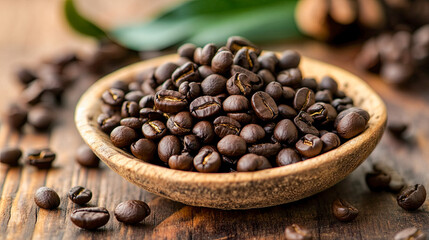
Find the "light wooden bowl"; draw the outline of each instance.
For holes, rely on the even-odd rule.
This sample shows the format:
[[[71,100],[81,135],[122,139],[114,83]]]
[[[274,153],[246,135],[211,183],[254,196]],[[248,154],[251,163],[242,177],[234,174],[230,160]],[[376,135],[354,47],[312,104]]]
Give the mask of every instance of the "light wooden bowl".
[[[148,191],[163,197],[189,205],[223,209],[245,209],[267,207],[295,201],[318,193],[334,185],[343,179],[363,162],[373,150],[379,141],[383,133],[387,118],[385,105],[378,95],[362,80],[348,72],[337,67],[304,57],[301,62],[300,67],[305,76],[312,76],[319,80],[323,75],[330,75],[338,81],[340,89],[353,99],[356,105],[368,111],[371,117],[366,130],[355,138],[351,139],[336,149],[311,159],[290,165],[254,172],[226,173],[208,173],[188,172],[170,169],[141,161],[130,154],[114,146],[107,135],[98,128],[97,117],[101,112],[100,108],[101,104],[100,96],[116,80],[131,81],[136,74],[147,67],[159,65],[167,61],[174,61],[178,55],[170,55],[134,64],[117,71],[100,80],[87,90],[78,103],[75,115],[76,126],[84,140],[92,149],[98,157],[112,169],[124,178]]]

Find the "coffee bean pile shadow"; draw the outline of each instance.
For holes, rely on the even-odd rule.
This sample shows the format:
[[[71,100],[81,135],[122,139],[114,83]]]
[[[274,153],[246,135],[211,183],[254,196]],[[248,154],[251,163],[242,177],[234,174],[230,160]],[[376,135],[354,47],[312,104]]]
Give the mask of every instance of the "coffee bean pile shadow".
[[[179,60],[141,71],[129,84],[119,79],[101,95],[102,106],[98,121],[101,130],[107,133],[115,146],[131,152],[135,157],[144,161],[180,170],[209,173],[217,172],[253,171],[291,164],[311,158],[336,148],[342,143],[364,131],[369,120],[369,113],[353,105],[353,100],[340,90],[336,81],[330,76],[323,77],[319,83],[313,78],[303,78],[299,67],[301,56],[297,52],[290,50],[284,51],[280,57],[272,52],[261,53],[261,49],[244,38],[238,37],[230,37],[226,45],[219,48],[211,43],[201,48],[189,43],[178,48]]]

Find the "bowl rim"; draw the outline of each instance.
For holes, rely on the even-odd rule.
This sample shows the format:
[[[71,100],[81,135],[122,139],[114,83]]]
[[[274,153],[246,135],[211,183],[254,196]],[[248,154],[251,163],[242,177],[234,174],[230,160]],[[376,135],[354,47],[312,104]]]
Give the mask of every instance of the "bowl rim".
[[[356,150],[362,142],[371,141],[374,132],[381,128],[384,128],[387,120],[387,114],[385,104],[376,92],[364,81],[355,75],[339,67],[303,56],[301,57],[301,61],[319,65],[331,68],[336,72],[340,72],[350,76],[349,82],[357,83],[364,86],[369,93],[378,104],[377,112],[380,112],[380,119],[375,119],[371,118],[364,132],[353,138],[348,140],[335,149],[312,158],[289,165],[251,172],[215,173],[208,173],[192,172],[172,169],[145,162],[131,155],[116,147],[110,142],[105,142],[99,134],[106,134],[98,128],[98,123],[94,126],[89,123],[97,118],[90,119],[87,114],[89,106],[88,102],[101,101],[98,95],[92,92],[102,92],[99,88],[110,85],[114,81],[122,78],[119,76],[126,76],[131,72],[135,73],[143,70],[151,66],[156,66],[162,63],[178,57],[177,54],[172,54],[132,64],[105,76],[93,84],[81,97],[76,107],[75,116],[75,123],[78,130],[83,139],[100,159],[106,163],[111,168],[111,163],[130,172],[135,172],[144,177],[147,173],[151,174],[156,171],[156,177],[162,180],[171,180],[175,182],[184,182],[195,181],[195,183],[242,183],[256,180],[261,181],[285,176],[291,174],[296,174],[316,168],[333,161],[337,161],[337,155],[343,155],[347,152]],[[87,139],[90,137],[99,142],[100,146],[95,146]],[[365,160],[364,158],[359,164]]]

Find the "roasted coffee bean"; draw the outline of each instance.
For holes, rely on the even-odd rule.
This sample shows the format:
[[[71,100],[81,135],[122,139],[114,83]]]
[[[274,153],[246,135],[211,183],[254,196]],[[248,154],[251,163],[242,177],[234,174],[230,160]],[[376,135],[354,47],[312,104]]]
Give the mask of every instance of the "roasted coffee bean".
[[[110,134],[110,138],[112,142],[116,147],[121,148],[127,147],[131,145],[132,141],[133,143],[137,137],[136,131],[134,129],[127,127],[123,126],[119,126],[112,130]]]
[[[169,158],[174,155],[179,155],[181,151],[181,144],[179,138],[173,135],[167,135],[161,139],[158,145],[158,155],[159,157],[162,161],[167,163]]]
[[[391,181],[391,177],[387,173],[379,171],[375,172],[367,173],[365,177],[365,180],[369,189],[372,191],[377,192],[385,190],[387,190],[390,182]]]
[[[298,131],[296,127],[292,121],[288,119],[283,119],[276,124],[273,135],[276,140],[281,143],[283,143],[289,145],[293,145],[298,139]]]
[[[122,106],[121,111],[121,116],[122,118],[133,117],[139,117],[140,114],[139,113],[140,109],[137,103],[133,101],[125,101]]]
[[[0,150],[0,163],[2,163],[6,164],[10,166],[17,166],[18,164],[18,162],[22,155],[22,151],[19,148],[15,147],[7,147]]]
[[[46,91],[43,85],[42,81],[33,81],[24,89],[22,93],[22,97],[24,101],[25,102],[31,105],[34,105],[40,102],[42,97],[45,93]]]
[[[158,67],[156,69],[154,73],[154,76],[156,80],[157,84],[161,84],[172,76],[173,72],[178,68],[178,65],[172,62],[167,62],[163,64],[162,64]]]
[[[409,227],[411,228],[407,228],[399,232],[395,235],[394,240],[427,240],[428,235],[415,227]]]
[[[353,105],[353,100],[351,98],[347,97],[343,98],[338,98],[333,100],[331,104],[337,111],[337,112],[341,112],[352,107]]]
[[[202,91],[200,86],[201,85],[195,82],[183,82],[179,87],[178,91],[182,94],[186,96],[186,98],[190,101],[200,96]]]
[[[192,118],[191,114],[187,111],[183,111],[169,118],[166,125],[170,132],[175,135],[184,135],[189,133],[192,129]]]
[[[253,51],[247,48],[240,48],[242,49],[238,50],[234,57],[234,61],[233,63],[251,71],[256,72],[259,70],[260,65],[259,63],[257,54]]]
[[[84,144],[77,149],[76,156],[75,158],[77,163],[78,163],[82,166],[91,168],[95,168],[99,166],[99,158],[94,154],[92,150],[88,145]]]
[[[400,122],[393,122],[388,124],[387,128],[392,135],[398,138],[402,138],[403,135],[406,130],[407,130],[408,126],[407,124]]]
[[[249,147],[248,148],[248,152],[267,157],[272,157],[277,155],[282,148],[281,144],[277,143],[263,143],[259,144],[255,144]]]
[[[142,118],[130,117],[126,118],[121,119],[120,124],[120,125],[132,128],[132,129],[136,130],[136,131],[141,129],[143,125],[146,120]]]
[[[132,101],[138,103],[144,95],[144,93],[143,92],[139,90],[134,90],[136,91],[131,91],[126,94],[125,97],[124,97],[126,101]]]
[[[298,129],[303,133],[307,134],[311,134],[317,136],[319,135],[319,133],[318,129],[313,126],[314,121],[312,117],[307,113],[303,111],[302,111],[298,113],[298,115],[294,118],[294,122]]]
[[[153,108],[154,104],[154,102],[155,96],[153,95],[147,95],[143,97],[142,97],[140,101],[139,102],[139,107],[142,108]]]
[[[210,66],[204,65],[203,65],[198,68],[198,71],[201,79],[204,79],[212,74],[214,74],[215,73]]]
[[[342,199],[338,198],[333,202],[332,207],[332,212],[335,218],[336,218],[340,221],[344,222],[348,222],[353,220],[357,217],[359,210],[353,206],[348,202]]]
[[[186,107],[188,103],[186,99],[186,96],[176,91],[170,90],[162,90],[158,92],[157,92],[155,96],[155,108],[159,110],[168,113],[173,113],[178,112],[185,108]]]
[[[121,106],[124,100],[124,91],[121,90],[116,88],[112,88],[108,90],[107,90],[102,94],[102,98],[103,102],[112,106]]]
[[[285,104],[279,104],[278,107],[279,113],[282,118],[291,119],[295,118],[297,114],[296,110],[293,108]]]
[[[286,100],[293,100],[295,96],[296,93],[294,89],[290,87],[284,86],[283,87],[283,98]]]
[[[54,121],[54,117],[53,116],[52,111],[45,107],[41,106],[36,106],[31,109],[28,114],[28,120],[27,118],[28,123],[32,126],[37,130],[43,131],[48,129],[49,128],[50,128]]]
[[[249,123],[253,120],[253,116],[251,114],[247,113],[227,113],[227,116],[237,121],[242,125],[245,125]]]
[[[301,161],[301,157],[297,154],[295,150],[291,148],[284,148],[277,154],[276,159],[277,166],[284,166],[288,165]]]
[[[225,137],[226,135],[230,135],[230,134],[234,135],[238,135],[240,131],[241,127],[240,123],[237,121],[229,117],[224,116],[220,116],[215,119],[213,123],[214,123],[214,130],[217,136],[221,138]]]
[[[251,99],[251,104],[254,111],[258,118],[259,118],[264,121],[267,121],[275,119],[278,115],[278,108],[276,103],[272,97],[266,93],[261,91],[254,93]]]
[[[193,158],[189,153],[185,152],[180,155],[174,155],[169,158],[168,163],[169,167],[172,169],[188,171],[191,171],[193,168]]]
[[[40,187],[36,192],[34,196],[34,200],[37,206],[41,208],[48,209],[52,209],[57,208],[60,204],[60,199],[58,195],[53,189],[46,187]]]
[[[206,121],[201,121],[197,123],[196,123],[192,131],[197,137],[201,139],[203,143],[209,143],[213,141],[215,136],[217,136],[215,134],[213,125],[210,122]]]
[[[146,138],[151,139],[159,139],[163,137],[164,137],[167,132],[167,129],[164,123],[158,120],[152,120],[154,121],[149,121],[144,124],[143,123],[142,132]]]
[[[219,51],[221,52],[217,52],[215,56],[213,58],[211,64],[211,68],[214,72],[222,74],[227,72],[229,71],[231,66],[233,63],[233,58],[234,58],[233,54],[229,51]]]
[[[263,128],[264,128],[264,130],[267,135],[271,135],[274,131],[276,124],[277,123],[271,122],[266,124],[265,124]]]
[[[20,83],[24,85],[28,85],[28,84],[37,79],[37,77],[35,73],[30,69],[26,68],[21,68],[16,72],[16,76]]]
[[[216,97],[208,96],[201,96],[192,101],[189,106],[190,111],[192,115],[193,116],[199,119],[202,119],[210,117],[215,115],[220,111],[222,107],[220,99]]]
[[[212,74],[206,78],[201,82],[201,89],[204,95],[215,96],[224,92],[225,91],[227,79],[220,75],[216,74]]]
[[[367,121],[359,114],[356,112],[350,112],[338,121],[336,128],[336,129],[338,133],[342,138],[349,139],[359,134],[365,130]]]
[[[278,82],[271,82],[266,85],[265,92],[269,94],[275,101],[279,101],[283,96],[283,90],[282,85]]]
[[[328,90],[333,94],[335,94],[336,93],[338,89],[338,85],[336,81],[332,78],[328,76],[326,76],[322,78],[320,83],[319,85],[319,89],[324,90]]]
[[[206,147],[201,148],[198,154],[194,157],[193,162],[195,169],[200,172],[206,173],[217,172],[219,169],[221,165],[221,158],[219,154],[213,147],[209,146],[204,146]]]
[[[155,110],[152,108],[142,108],[139,113],[141,118],[145,118],[151,120],[159,120],[163,121],[166,119],[165,115],[170,115],[159,110]]]
[[[200,55],[198,63],[201,65],[210,65],[212,60],[216,53],[217,49],[217,48],[214,44],[210,43],[208,44],[206,44],[201,50],[201,55]]]
[[[343,119],[346,115],[352,112],[358,113],[360,115],[364,118],[366,122],[368,122],[370,117],[369,113],[366,111],[360,108],[356,107],[352,107],[340,112],[335,120],[334,127],[335,129],[337,126],[339,121]]]
[[[315,125],[324,126],[325,126],[334,122],[337,116],[337,112],[333,106],[327,103],[319,102],[310,106],[307,110],[307,111],[314,120]]]
[[[90,190],[80,186],[75,186],[69,190],[68,195],[69,199],[73,202],[80,205],[83,205],[87,203],[91,200],[92,196],[92,192]]]
[[[27,121],[27,110],[23,107],[17,104],[10,104],[6,113],[6,118],[8,125],[17,130],[19,130],[24,126]]]
[[[268,159],[263,156],[261,156],[251,153],[250,153],[241,157],[237,163],[237,171],[240,172],[245,172],[261,170],[265,169],[272,168],[272,167]]]
[[[285,239],[288,240],[310,240],[313,238],[311,232],[307,229],[303,227],[296,224],[292,224],[291,226],[287,226],[285,230]]]
[[[81,228],[89,230],[93,230],[103,226],[109,221],[110,217],[110,215],[107,209],[103,207],[88,207],[86,208],[74,209],[70,216],[71,221],[77,226]]]
[[[323,144],[320,138],[314,135],[310,134],[306,134],[303,138],[298,141],[295,146],[298,151],[302,156],[310,158],[315,156],[319,154],[322,150]]]
[[[242,67],[237,65],[233,65],[231,68],[231,76],[233,76],[238,73],[240,74],[244,74],[248,77],[249,81],[250,84],[253,91],[257,91],[262,87],[263,87],[264,82],[257,74]]]
[[[244,126],[240,133],[240,136],[249,144],[253,144],[265,138],[265,131],[260,125],[254,124],[249,124],[245,126]]]
[[[283,52],[282,55],[279,60],[279,64],[278,62],[280,68],[283,69],[297,68],[299,65],[301,57],[299,53],[295,51],[291,50],[287,50]]]
[[[301,84],[302,79],[302,75],[301,71],[297,68],[291,68],[291,69],[280,72],[277,77],[277,81],[281,83],[284,86],[292,87],[295,88],[300,86]]]
[[[111,86],[111,88],[118,89],[124,92],[128,92],[129,88],[128,90],[128,84],[125,82],[121,80],[116,80]]]
[[[183,146],[184,144],[183,151],[193,153],[193,152],[197,152],[200,148],[201,146],[200,141],[197,136],[193,134],[189,134],[189,135],[184,136],[183,141]]]
[[[129,90],[133,92],[136,91],[140,91],[141,93],[141,83],[136,82],[132,82],[128,84],[128,86]],[[134,93],[132,96],[135,97]],[[125,98],[127,99],[126,95]]]
[[[161,84],[163,85],[158,86],[155,90],[155,91],[159,92],[157,91],[164,90],[177,90],[177,88],[173,81],[171,80],[173,79],[168,79]]]
[[[151,140],[143,138],[142,138],[131,144],[130,149],[132,154],[139,159],[144,161],[146,162],[150,162],[155,159],[156,149],[156,144]]]
[[[263,80],[263,84],[266,85],[270,83],[270,82],[274,82],[276,80],[274,76],[269,70],[263,69],[258,72],[258,76]]]
[[[56,154],[52,151],[50,149],[46,148],[47,149],[32,149],[27,151],[25,161],[28,164],[36,167],[40,169],[46,169],[51,167],[52,163],[55,159],[56,158]]]
[[[242,95],[246,96],[250,94],[252,90],[252,86],[249,78],[248,75],[241,73],[237,73],[227,80],[226,88],[229,94],[232,95]]]
[[[251,107],[247,98],[241,95],[229,95],[223,102],[223,110],[226,112],[245,112]]]
[[[228,135],[224,137],[218,142],[217,147],[218,151],[223,155],[225,155],[231,157],[237,157],[243,155],[246,151],[247,149],[246,142],[242,137],[234,135]]]
[[[305,87],[297,90],[295,96],[293,103],[294,107],[297,111],[306,111],[309,107],[315,103],[315,99],[314,92],[311,90]]]
[[[177,53],[178,51],[179,56],[187,58],[190,60],[193,60],[194,50],[195,52],[196,47],[195,45],[190,43],[186,43],[179,47]]]
[[[266,53],[258,57],[259,65],[260,63],[260,68],[264,69],[270,72],[271,73],[275,73],[276,67],[279,60],[275,54],[270,54]]]
[[[109,116],[109,115],[103,113],[98,116],[97,121],[102,131],[108,134],[115,128],[120,125],[121,117],[118,115]]]
[[[388,83],[394,85],[399,85],[407,83],[412,77],[414,74],[414,68],[412,64],[408,64],[393,62],[387,62],[381,66],[380,72],[380,76]]]
[[[106,104],[103,103],[101,106],[101,109],[102,113],[107,114],[109,116],[118,115],[120,118],[120,110],[121,110],[119,106],[113,106]]]
[[[415,184],[415,185],[404,188],[397,197],[397,202],[400,207],[408,211],[412,211],[417,209],[421,206],[422,206],[426,199],[426,191],[424,186],[420,184]]]
[[[179,87],[181,83],[187,81],[189,82],[198,81],[200,77],[198,71],[198,66],[191,62],[189,62],[185,64],[176,69],[171,76],[171,78],[176,86]]]
[[[333,101],[332,94],[329,90],[323,90],[316,92],[315,96],[315,100],[316,102],[320,102],[331,103]]]
[[[321,138],[320,138],[323,144],[322,152],[326,152],[336,148],[341,144],[341,142],[339,138],[335,133],[329,132],[327,133],[322,135]]]
[[[301,87],[306,87],[310,89],[314,92],[316,92],[318,88],[318,85],[316,79],[312,78],[303,78],[301,83]]]
[[[246,39],[238,36],[233,36],[229,38],[228,38],[226,46],[233,54],[235,54],[241,49],[244,47],[245,47],[253,51],[258,55],[261,53],[261,50],[255,45]]]
[[[404,179],[403,179],[399,173],[392,168],[386,164],[382,162],[379,162],[375,164],[374,163],[373,168],[375,172],[381,172],[385,173],[391,177],[391,179],[388,185],[388,190],[395,193],[399,192],[405,185]]]
[[[149,215],[150,215],[151,211],[149,207],[145,202],[138,200],[127,200],[129,201],[122,202],[116,206],[114,213],[115,216],[117,220],[126,224],[136,224],[142,221]]]

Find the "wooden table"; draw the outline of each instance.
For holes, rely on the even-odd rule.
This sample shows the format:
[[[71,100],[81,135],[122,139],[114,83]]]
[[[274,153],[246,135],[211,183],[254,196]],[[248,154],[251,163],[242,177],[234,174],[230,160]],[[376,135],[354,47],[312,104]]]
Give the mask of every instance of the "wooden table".
[[[424,83],[415,83],[408,89],[395,89],[385,84],[378,77],[366,74],[354,68],[353,61],[359,46],[331,47],[309,40],[302,43],[282,43],[264,46],[265,49],[280,50],[295,48],[305,55],[338,65],[362,77],[386,100],[390,120],[401,120],[410,123],[410,140],[406,142],[395,139],[387,133],[369,159],[343,181],[326,191],[294,203],[269,208],[240,211],[226,211],[188,206],[153,195],[127,182],[104,165],[97,169],[85,169],[75,163],[74,157],[77,147],[83,143],[74,126],[73,115],[75,105],[80,95],[92,81],[81,81],[68,92],[64,107],[54,112],[58,119],[56,126],[49,134],[37,133],[25,128],[24,135],[12,131],[0,120],[0,147],[19,146],[24,149],[49,146],[59,154],[52,170],[38,170],[29,166],[12,168],[0,165],[0,239],[85,239],[89,238],[106,239],[282,239],[285,226],[295,223],[301,224],[312,230],[316,239],[392,239],[396,231],[413,226],[429,231],[429,200],[416,212],[406,212],[396,205],[396,195],[388,193],[371,193],[364,183],[364,175],[371,167],[371,162],[384,161],[398,170],[409,184],[420,183],[429,188],[429,87],[429,79]],[[4,0],[0,5],[0,112],[4,112],[8,103],[17,98],[20,91],[18,85],[13,80],[13,67],[20,64],[35,64],[45,56],[71,49],[89,53],[94,47],[94,43],[67,30],[59,12],[61,1],[31,0]],[[95,206],[104,206],[112,213],[117,204],[124,200],[139,199],[146,201],[152,209],[151,215],[141,224],[130,226],[119,223],[113,216],[105,227],[93,232],[78,229],[69,220],[70,212],[77,207],[66,198],[67,190],[76,185],[82,185],[92,190],[93,198],[90,203]],[[332,202],[338,195],[353,203],[360,211],[358,218],[350,223],[342,223],[333,218],[330,208]],[[37,208],[33,200],[33,194],[40,186],[47,186],[55,189],[61,197],[61,204],[58,209],[49,211]]]

